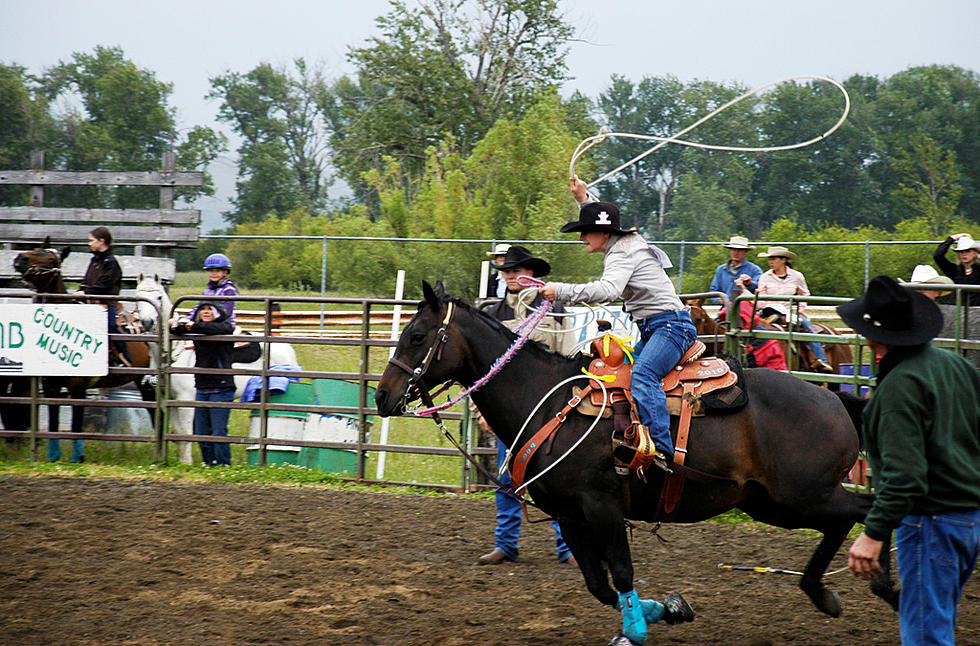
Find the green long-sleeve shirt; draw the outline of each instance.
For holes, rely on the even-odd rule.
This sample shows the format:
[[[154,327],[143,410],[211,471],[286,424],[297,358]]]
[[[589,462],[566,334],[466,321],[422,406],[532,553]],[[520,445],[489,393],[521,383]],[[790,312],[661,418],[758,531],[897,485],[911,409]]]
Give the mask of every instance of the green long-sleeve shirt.
[[[865,442],[877,498],[865,520],[865,533],[875,540],[885,540],[906,515],[958,510],[980,509],[980,372],[959,355],[927,344],[923,346],[893,348],[883,359],[878,377],[879,382],[863,414]]]

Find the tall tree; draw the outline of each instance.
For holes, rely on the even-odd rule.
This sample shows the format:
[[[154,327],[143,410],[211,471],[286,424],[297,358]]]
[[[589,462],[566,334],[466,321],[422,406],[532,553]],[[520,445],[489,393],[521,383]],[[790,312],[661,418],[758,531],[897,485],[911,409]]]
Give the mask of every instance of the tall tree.
[[[31,150],[46,148],[56,135],[55,124],[48,112],[48,105],[35,80],[21,66],[0,64],[0,168],[9,169],[28,168]],[[0,205],[19,206],[25,204],[28,198],[28,186],[0,186]]]
[[[80,105],[56,116],[61,133],[48,155],[48,166],[77,170],[159,170],[164,151],[176,149],[178,167],[184,169],[204,168],[224,148],[223,138],[208,128],[194,127],[182,137],[178,137],[173,110],[167,103],[173,86],[156,79],[154,73],[140,68],[127,59],[122,49],[99,46],[92,54],[75,53],[71,59],[59,63],[44,74],[41,85],[51,105],[62,99]],[[50,202],[68,206],[135,208],[154,206],[159,203],[159,191],[148,187],[58,187],[50,192]],[[178,195],[186,199],[214,193],[209,178],[203,187],[183,187]]]
[[[950,227],[956,215],[962,192],[959,182],[960,174],[956,161],[955,152],[943,151],[935,141],[923,135],[917,135],[910,140],[910,150],[906,150],[892,162],[892,167],[898,176],[898,185],[894,192],[916,215],[926,221],[930,235],[942,239],[951,233]]]
[[[243,140],[239,150],[239,174],[234,211],[224,215],[232,223],[259,221],[273,214],[283,217],[294,209],[320,209],[325,204],[328,170],[326,126],[318,101],[324,84],[320,70],[310,68],[303,59],[295,59],[293,72],[264,63],[245,74],[231,72],[211,79],[212,89],[208,97],[220,99],[219,119],[229,124]]]
[[[403,0],[394,0],[390,13],[376,20],[383,34],[371,40],[369,46],[351,50],[348,57],[357,67],[356,79],[342,78],[322,97],[324,110],[329,116],[335,163],[341,176],[363,196],[362,172],[383,167],[385,156],[399,161],[406,182],[416,181],[425,170],[425,150],[450,134],[461,152],[466,155],[499,117],[520,115],[532,104],[534,93],[542,86],[557,84],[565,78],[565,58],[572,29],[558,12],[558,0],[421,0],[417,9],[410,9]]]

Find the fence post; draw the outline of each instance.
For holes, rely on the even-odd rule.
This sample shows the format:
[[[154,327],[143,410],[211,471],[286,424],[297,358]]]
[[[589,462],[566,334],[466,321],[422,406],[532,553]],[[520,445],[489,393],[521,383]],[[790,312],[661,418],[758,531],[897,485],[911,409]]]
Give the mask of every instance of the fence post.
[[[680,254],[678,272],[678,283],[677,290],[679,293],[683,293],[683,278],[685,258],[685,243],[686,242],[682,241],[680,247]]]
[[[870,262],[870,241],[865,240],[865,256],[864,279],[864,285],[866,289],[869,282]]]
[[[30,185],[30,206],[38,207],[42,207],[44,203],[44,185]],[[40,171],[44,170],[45,164],[45,151],[41,150],[33,150],[30,154],[30,167],[32,171]]]
[[[328,238],[325,234],[322,241],[321,275],[321,298],[325,298],[327,270],[327,250]],[[325,319],[324,320],[325,302],[320,302],[320,334],[322,335],[324,331]]]

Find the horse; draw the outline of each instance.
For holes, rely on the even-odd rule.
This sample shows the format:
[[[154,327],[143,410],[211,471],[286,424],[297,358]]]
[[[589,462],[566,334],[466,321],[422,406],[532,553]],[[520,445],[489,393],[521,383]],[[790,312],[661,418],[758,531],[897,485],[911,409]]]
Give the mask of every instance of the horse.
[[[695,418],[691,424],[685,465],[720,479],[688,480],[673,522],[696,523],[737,507],[757,521],[784,528],[811,528],[824,535],[800,576],[799,586],[817,609],[835,618],[842,613],[840,596],[825,586],[821,578],[852,527],[865,519],[875,496],[846,490],[841,483],[857,459],[859,437],[842,403],[833,393],[778,370],[744,369],[749,402],[738,411]],[[633,472],[620,477],[614,468],[611,420],[569,412],[547,451],[535,451],[526,462],[527,489],[536,505],[559,522],[567,543],[578,562],[588,590],[597,600],[622,612],[624,631],[613,642],[643,644],[647,634],[646,624],[658,620],[657,613],[645,613],[638,623],[626,519],[651,521],[658,505],[665,474],[653,466],[642,477]],[[423,282],[424,299],[398,339],[393,357],[378,382],[375,399],[380,416],[403,414],[408,403],[428,390],[426,385],[452,381],[471,387],[514,342],[515,335],[495,320],[442,290]],[[566,403],[574,402],[573,382],[590,363],[588,356],[567,358],[529,342],[471,396],[501,441],[516,450]],[[897,608],[897,595],[889,571],[889,553],[886,545],[879,558],[884,571],[872,581],[871,590]],[[638,600],[644,611],[655,605],[649,600]]]
[[[164,316],[171,316],[173,307],[169,295],[157,276],[145,276],[141,274],[136,287],[136,295],[153,303],[155,307],[144,301],[137,301],[137,307],[141,321],[146,329],[153,329],[158,323],[158,311]],[[189,368],[195,365],[196,358],[192,341],[187,339],[170,339],[170,368]],[[194,401],[196,393],[193,375],[186,373],[170,373],[170,399],[180,401]],[[189,435],[193,434],[194,407],[174,407],[170,419],[174,433]],[[298,365],[295,349],[287,343],[275,342],[269,347],[269,366],[284,364]],[[192,442],[176,442],[178,458],[184,464],[193,464]],[[262,370],[263,360],[261,355],[256,361],[232,363],[232,368],[244,370]],[[244,374],[234,376],[236,388],[236,399],[240,398],[251,375]],[[264,344],[260,344],[264,353]]]
[[[691,316],[699,335],[724,335],[729,328],[728,321],[719,322],[712,318],[704,308],[704,298],[699,298],[686,301]],[[805,342],[797,341],[790,347],[787,341],[779,340],[787,365],[796,370],[808,372],[815,371],[814,358],[811,351]],[[840,374],[840,365],[853,363],[853,354],[850,346],[845,344],[822,344],[829,363],[835,374]],[[816,334],[839,335],[835,328],[816,322],[811,322]],[[785,331],[785,327],[768,323],[763,321],[760,328],[778,331]],[[716,339],[713,350],[718,353],[718,343]],[[831,384],[832,390],[840,387],[836,384]],[[790,358],[795,356],[795,362]]]
[[[46,238],[40,246],[32,250],[19,253],[12,264],[25,283],[36,292],[34,302],[70,303],[76,299],[67,295],[61,272],[62,262],[70,255],[71,247],[65,247],[60,251],[50,248],[50,238]],[[111,374],[101,377],[75,377],[64,375],[42,377],[43,395],[48,398],[63,398],[65,390],[69,398],[83,400],[89,388],[114,388],[133,383],[140,391],[144,402],[156,399],[153,387],[145,382],[142,374]],[[144,342],[125,341],[133,367],[150,368],[150,347]],[[72,405],[72,432],[82,432],[84,405]],[[49,405],[49,432],[55,432],[59,427],[60,405]],[[48,440],[48,461],[58,461],[61,456],[60,441]],[[72,443],[72,462],[84,462],[84,453],[81,441],[75,439]]]

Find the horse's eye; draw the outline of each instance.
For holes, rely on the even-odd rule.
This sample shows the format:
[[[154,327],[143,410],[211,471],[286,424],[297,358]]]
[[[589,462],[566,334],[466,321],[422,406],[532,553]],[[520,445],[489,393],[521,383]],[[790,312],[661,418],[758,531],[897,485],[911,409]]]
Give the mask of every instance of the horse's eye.
[[[425,335],[420,332],[415,332],[411,334],[410,340],[413,345],[418,345],[422,344],[425,339]]]

